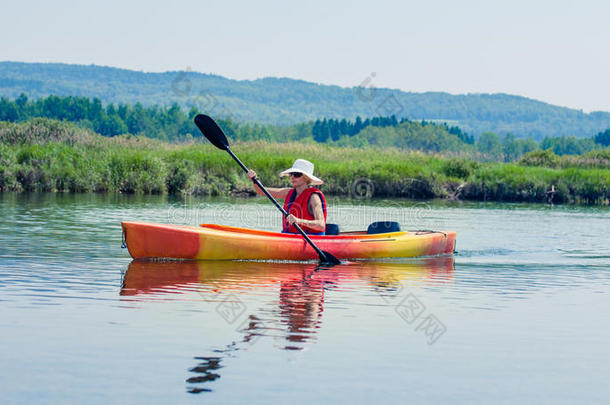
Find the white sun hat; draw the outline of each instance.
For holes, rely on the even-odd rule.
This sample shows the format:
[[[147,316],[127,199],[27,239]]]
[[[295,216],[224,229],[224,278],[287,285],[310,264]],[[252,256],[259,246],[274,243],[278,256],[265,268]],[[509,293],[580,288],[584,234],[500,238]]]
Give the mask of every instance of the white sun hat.
[[[313,163],[303,159],[298,159],[294,162],[292,167],[280,173],[280,177],[288,176],[291,173],[298,172],[303,174],[311,180],[310,185],[320,185],[324,182],[319,178],[313,175],[314,167]]]

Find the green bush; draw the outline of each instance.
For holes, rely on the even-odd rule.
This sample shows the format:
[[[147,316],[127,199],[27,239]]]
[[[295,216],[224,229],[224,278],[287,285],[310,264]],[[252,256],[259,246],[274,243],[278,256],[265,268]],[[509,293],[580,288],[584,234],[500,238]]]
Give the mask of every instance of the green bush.
[[[477,162],[473,161],[469,161],[465,159],[457,159],[449,159],[444,162],[442,169],[442,171],[446,176],[459,179],[465,179],[469,178],[476,169],[480,166]]]
[[[519,163],[520,165],[529,166],[555,167],[559,167],[561,163],[561,158],[554,153],[550,150],[536,150],[526,154],[520,159]]]
[[[166,188],[168,193],[173,194],[184,192],[188,189],[189,183],[189,179],[194,170],[192,162],[181,160],[169,163],[166,181]]]
[[[162,193],[166,190],[165,181],[167,177],[167,169],[165,163],[160,159],[146,152],[140,151],[128,151],[124,152],[115,152],[110,158],[109,166],[110,172],[110,179],[115,190],[125,193],[134,193],[139,192],[155,194]]]

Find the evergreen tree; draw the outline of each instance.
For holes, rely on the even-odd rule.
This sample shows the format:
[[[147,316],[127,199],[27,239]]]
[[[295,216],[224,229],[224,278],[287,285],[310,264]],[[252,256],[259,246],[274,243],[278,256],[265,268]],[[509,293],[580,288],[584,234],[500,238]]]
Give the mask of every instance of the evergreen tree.
[[[7,99],[3,97],[0,100],[0,121],[8,121],[13,122],[18,121],[20,117],[19,110],[16,105],[16,104]]]
[[[363,128],[363,125],[362,120],[360,116],[357,116],[353,127],[352,132],[350,135],[355,135],[360,132]]]
[[[597,134],[594,138],[594,142],[605,147],[610,146],[610,129],[606,129],[606,130]]]
[[[124,121],[126,121],[128,114],[129,109],[127,105],[123,104],[119,104],[118,108],[118,112],[117,110],[119,117]]]
[[[318,142],[323,143],[327,142],[330,137],[330,133],[327,119],[325,117],[320,123],[316,135],[314,135],[314,139]]]

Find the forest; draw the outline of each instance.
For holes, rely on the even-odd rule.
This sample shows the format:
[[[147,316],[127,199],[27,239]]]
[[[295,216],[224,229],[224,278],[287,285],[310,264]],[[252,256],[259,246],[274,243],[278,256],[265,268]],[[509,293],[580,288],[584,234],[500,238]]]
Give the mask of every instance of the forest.
[[[310,142],[347,147],[389,147],[433,153],[441,153],[485,161],[514,161],[529,152],[536,150],[551,150],[557,155],[578,155],[610,146],[610,130],[606,129],[589,138],[572,136],[546,137],[539,142],[529,138],[518,138],[510,133],[502,136],[492,132],[484,132],[475,138],[457,126],[423,120],[414,121],[393,116],[386,117],[362,118],[358,115],[355,120],[326,118],[285,126],[263,124],[241,123],[230,118],[218,119],[219,124],[233,141],[300,142]],[[37,118],[46,118],[73,123],[78,126],[104,136],[110,137],[127,134],[152,138],[168,142],[185,142],[201,139],[201,135],[193,124],[191,119],[199,112],[194,107],[185,112],[177,103],[170,106],[145,106],[141,104],[103,104],[100,99],[70,96],[61,97],[53,95],[31,101],[24,93],[12,100],[4,97],[0,97],[0,121],[13,122],[23,122]]]

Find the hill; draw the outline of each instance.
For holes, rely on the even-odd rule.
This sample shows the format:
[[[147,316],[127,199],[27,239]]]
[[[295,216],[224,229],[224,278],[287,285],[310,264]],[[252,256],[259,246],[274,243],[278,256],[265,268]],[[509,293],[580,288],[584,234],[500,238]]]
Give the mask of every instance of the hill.
[[[585,113],[579,110],[556,106],[520,96],[501,94],[478,94],[454,95],[439,92],[415,93],[389,89],[351,88],[323,85],[286,78],[268,78],[253,80],[234,80],[215,75],[192,72],[147,73],[109,67],[59,64],[0,62],[0,96],[15,98],[24,92],[30,99],[51,95],[69,95],[99,98],[104,103],[134,103],[170,105],[175,102],[186,108],[194,107],[211,115],[229,117],[245,122],[287,125],[323,117],[353,119],[357,116],[367,117],[392,115],[413,120],[444,121],[476,136],[488,131],[503,134],[510,133],[518,137],[529,137],[539,140],[547,136],[573,135],[579,137],[590,137],[610,127],[610,112]]]

